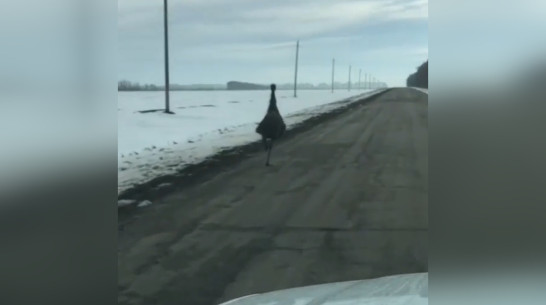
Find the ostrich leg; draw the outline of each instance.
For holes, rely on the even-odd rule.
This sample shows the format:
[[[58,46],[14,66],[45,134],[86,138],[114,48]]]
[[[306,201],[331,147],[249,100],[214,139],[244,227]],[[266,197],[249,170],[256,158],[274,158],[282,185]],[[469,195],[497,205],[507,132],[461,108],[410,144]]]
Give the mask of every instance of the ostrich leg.
[[[271,153],[273,146],[273,139],[272,141],[271,139],[269,144],[267,157],[266,166],[270,166],[270,161],[269,163],[270,159]]]

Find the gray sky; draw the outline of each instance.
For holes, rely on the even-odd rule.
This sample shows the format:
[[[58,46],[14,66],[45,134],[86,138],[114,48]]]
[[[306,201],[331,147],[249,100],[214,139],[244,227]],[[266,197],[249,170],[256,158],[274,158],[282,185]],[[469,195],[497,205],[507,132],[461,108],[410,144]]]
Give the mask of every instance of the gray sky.
[[[336,81],[346,82],[348,77],[348,65],[352,65],[352,82],[358,81],[358,72],[369,73],[392,86],[404,86],[407,75],[414,72],[416,67],[428,59],[428,0],[320,0],[306,1],[284,0],[267,1],[245,0],[169,0],[170,58],[171,82],[180,84],[203,83],[224,83],[233,80],[261,83],[284,83],[293,81],[296,39],[300,39],[300,61],[298,82],[330,83],[332,58],[336,57]],[[164,80],[163,59],[163,0],[118,0],[118,78],[141,82],[161,84]]]

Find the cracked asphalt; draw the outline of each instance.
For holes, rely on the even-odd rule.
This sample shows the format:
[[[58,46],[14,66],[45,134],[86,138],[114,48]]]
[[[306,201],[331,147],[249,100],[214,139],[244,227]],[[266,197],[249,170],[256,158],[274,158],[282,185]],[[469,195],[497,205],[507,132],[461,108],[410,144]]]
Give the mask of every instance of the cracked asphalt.
[[[394,88],[371,101],[361,103],[342,114],[277,144],[273,149],[271,167],[264,167],[265,153],[255,153],[245,160],[234,164],[198,184],[183,188],[154,201],[153,205],[131,215],[119,234],[118,259],[118,304],[170,304],[212,305],[241,296],[280,289],[323,283],[370,278],[387,275],[428,271],[428,95],[410,88]]]

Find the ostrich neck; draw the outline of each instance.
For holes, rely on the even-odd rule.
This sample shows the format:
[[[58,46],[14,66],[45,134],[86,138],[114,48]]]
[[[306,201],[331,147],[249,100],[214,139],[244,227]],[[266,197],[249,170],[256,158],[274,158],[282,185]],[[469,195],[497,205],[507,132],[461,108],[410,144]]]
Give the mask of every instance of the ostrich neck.
[[[271,97],[270,99],[268,111],[277,110],[276,100],[275,93],[273,92],[271,93]]]

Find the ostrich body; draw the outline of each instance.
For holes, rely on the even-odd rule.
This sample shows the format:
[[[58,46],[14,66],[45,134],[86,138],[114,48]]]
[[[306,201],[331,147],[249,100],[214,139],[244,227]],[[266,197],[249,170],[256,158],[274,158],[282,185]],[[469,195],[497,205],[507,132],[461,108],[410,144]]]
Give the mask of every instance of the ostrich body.
[[[268,153],[267,155],[266,166],[270,165],[269,161],[274,140],[278,139],[283,135],[286,130],[286,126],[280,113],[277,107],[277,103],[275,95],[276,85],[272,83],[271,88],[271,95],[267,112],[265,116],[256,128],[256,132],[262,136],[262,140],[265,149]]]

